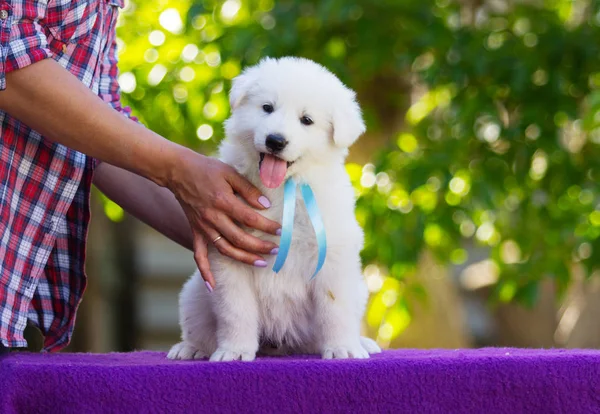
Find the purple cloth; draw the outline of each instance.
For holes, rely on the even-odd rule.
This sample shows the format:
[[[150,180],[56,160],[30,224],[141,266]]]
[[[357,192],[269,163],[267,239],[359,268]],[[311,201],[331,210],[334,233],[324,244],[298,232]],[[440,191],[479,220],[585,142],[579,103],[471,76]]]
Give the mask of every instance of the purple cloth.
[[[13,354],[0,358],[0,413],[205,413],[528,413],[600,413],[600,351],[586,350],[530,350],[497,348],[473,350],[402,350],[387,351],[368,360],[326,361],[311,357],[279,358],[261,358],[254,362],[211,363],[204,361],[169,361],[163,353],[141,352],[118,354]]]

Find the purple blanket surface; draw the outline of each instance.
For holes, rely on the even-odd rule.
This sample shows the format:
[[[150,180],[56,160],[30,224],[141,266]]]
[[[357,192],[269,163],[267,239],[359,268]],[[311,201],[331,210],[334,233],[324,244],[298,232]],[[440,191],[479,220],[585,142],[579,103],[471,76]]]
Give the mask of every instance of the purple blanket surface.
[[[312,357],[261,358],[253,362],[212,363],[205,361],[170,361],[160,352],[143,352],[103,354],[13,354],[0,358],[0,413],[249,413],[595,413],[600,413],[600,350],[535,350],[500,348],[473,350],[389,350],[368,360],[349,360],[327,361]]]

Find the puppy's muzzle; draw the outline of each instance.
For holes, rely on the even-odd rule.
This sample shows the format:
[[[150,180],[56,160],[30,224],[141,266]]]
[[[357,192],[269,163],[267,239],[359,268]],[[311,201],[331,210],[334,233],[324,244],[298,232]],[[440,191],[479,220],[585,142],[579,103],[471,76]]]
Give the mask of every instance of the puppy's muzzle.
[[[281,152],[287,146],[288,142],[282,135],[278,134],[269,134],[266,138],[265,144],[268,150],[272,153],[276,154]]]

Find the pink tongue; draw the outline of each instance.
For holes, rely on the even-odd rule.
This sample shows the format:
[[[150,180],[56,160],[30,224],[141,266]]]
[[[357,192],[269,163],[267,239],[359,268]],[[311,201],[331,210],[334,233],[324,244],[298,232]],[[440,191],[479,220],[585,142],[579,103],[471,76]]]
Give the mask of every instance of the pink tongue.
[[[287,170],[287,162],[274,156],[266,153],[260,167],[260,177],[263,184],[269,188],[278,188],[284,180]]]

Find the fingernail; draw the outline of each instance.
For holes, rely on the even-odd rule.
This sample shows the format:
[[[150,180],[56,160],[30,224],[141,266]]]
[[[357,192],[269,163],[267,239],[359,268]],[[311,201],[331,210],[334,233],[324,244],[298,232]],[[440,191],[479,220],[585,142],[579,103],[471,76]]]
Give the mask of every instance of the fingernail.
[[[260,204],[264,206],[265,208],[269,208],[271,205],[270,201],[264,196],[260,196],[258,200]]]
[[[276,233],[277,236],[281,236],[282,232],[282,229],[281,228],[277,230]]]
[[[279,248],[273,248],[270,253],[272,255],[277,255],[279,251]]]
[[[267,262],[263,260],[258,260],[254,262],[254,266],[259,267],[265,267],[267,266]]]
[[[213,288],[212,287],[208,281],[205,281],[205,284],[209,293],[212,293],[213,292]]]

